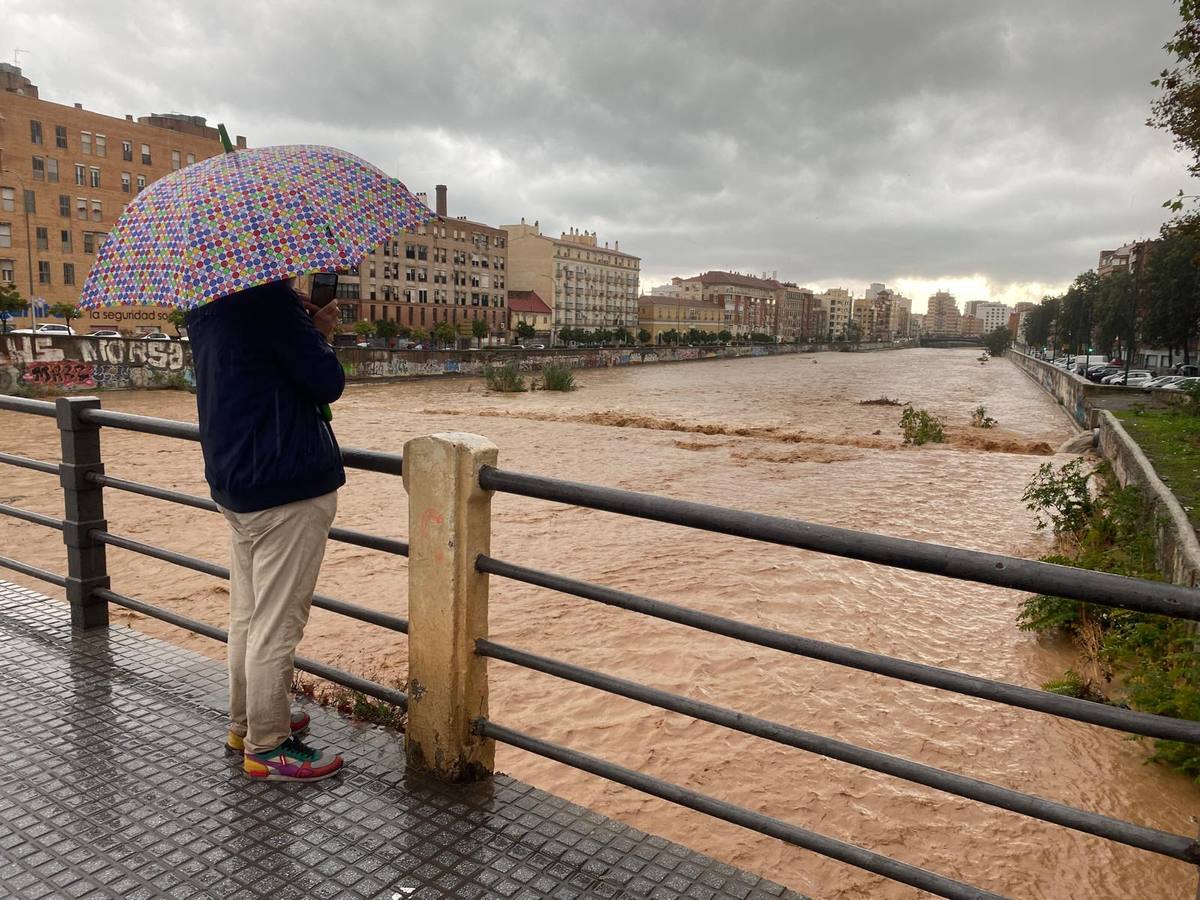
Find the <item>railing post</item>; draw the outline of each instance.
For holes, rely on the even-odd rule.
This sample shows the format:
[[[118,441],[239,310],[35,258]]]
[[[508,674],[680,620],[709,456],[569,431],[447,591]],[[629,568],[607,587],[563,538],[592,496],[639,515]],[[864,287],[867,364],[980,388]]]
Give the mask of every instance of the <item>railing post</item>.
[[[104,473],[101,457],[99,426],[86,423],[80,418],[83,410],[101,408],[100,399],[93,397],[59,397],[56,402],[56,417],[61,439],[60,481],[64,492],[65,510],[63,535],[67,550],[68,571],[66,581],[66,595],[71,607],[72,625],[80,629],[108,625],[108,607],[106,602],[95,597],[93,590],[110,587],[104,545],[89,538],[92,529],[108,530],[104,516],[102,487],[88,479],[88,472]]]
[[[488,712],[487,659],[475,654],[475,641],[488,635],[488,576],[475,570],[477,555],[490,553],[490,492],[479,487],[479,467],[497,463],[498,448],[482,436],[462,433],[444,433],[412,439],[404,447],[403,479],[409,502],[409,698],[406,750],[408,767],[454,783],[487,779],[494,767],[494,742],[473,733],[472,724]]]

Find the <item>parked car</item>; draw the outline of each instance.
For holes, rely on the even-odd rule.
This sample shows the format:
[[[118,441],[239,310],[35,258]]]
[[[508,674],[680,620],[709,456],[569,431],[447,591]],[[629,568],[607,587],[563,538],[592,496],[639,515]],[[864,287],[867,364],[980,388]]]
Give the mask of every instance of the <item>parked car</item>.
[[[1192,377],[1184,377],[1177,381],[1169,385],[1164,389],[1168,390],[1182,390],[1193,385],[1200,384],[1200,377],[1190,376]]]
[[[55,324],[43,324],[33,328],[14,329],[10,334],[27,334],[50,335],[76,335],[76,331],[68,326]]]
[[[1150,380],[1153,376],[1151,372],[1143,370],[1131,370],[1127,375],[1123,370],[1115,373],[1104,378],[1101,383],[1111,385],[1127,385],[1132,386],[1136,383],[1143,382]]]
[[[1124,370],[1120,367],[1116,366],[1102,366],[1089,370],[1087,377],[1090,381],[1101,383],[1103,379]]]
[[[1176,375],[1161,375],[1146,382],[1140,386],[1147,389],[1164,388],[1178,381],[1182,380],[1184,376]]]
[[[532,342],[520,345],[521,349],[530,350],[542,350],[546,349],[545,344],[538,342]]]
[[[101,338],[119,338],[124,336],[119,331],[111,329],[100,329],[85,335],[86,337]]]
[[[150,341],[168,341],[172,340],[170,336],[162,332],[152,332],[144,334],[138,336],[139,339]]]

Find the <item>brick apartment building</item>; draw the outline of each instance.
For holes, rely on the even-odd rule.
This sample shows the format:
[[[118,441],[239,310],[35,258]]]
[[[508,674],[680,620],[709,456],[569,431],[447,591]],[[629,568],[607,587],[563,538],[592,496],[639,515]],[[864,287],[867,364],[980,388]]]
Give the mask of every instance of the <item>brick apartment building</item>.
[[[680,287],[680,296],[687,300],[699,300],[717,304],[722,308],[723,328],[728,330],[736,337],[748,336],[753,333],[773,334],[778,326],[777,305],[778,294],[782,285],[775,280],[722,271],[709,271],[690,278],[673,278],[671,283]]]
[[[388,321],[429,334],[441,322],[449,322],[459,335],[470,336],[472,320],[481,319],[487,324],[490,341],[502,341],[507,337],[508,237],[505,230],[460,217],[451,219],[447,212],[447,186],[436,185],[435,219],[380,245],[367,255],[356,271],[342,273],[338,288],[341,322],[347,326],[359,321]]]
[[[55,303],[75,303],[98,250],[125,205],[151,182],[175,170],[223,151],[217,132],[200,117],[171,114],[119,118],[41,99],[37,87],[15,66],[0,63],[0,283],[14,285],[23,297],[39,300],[40,309]],[[125,307],[87,312],[71,326],[84,333],[101,328],[117,328],[132,334],[161,329],[166,325],[166,311],[157,307]],[[18,316],[8,323],[10,328],[31,325],[29,316]],[[238,146],[245,147],[245,138],[237,137]]]

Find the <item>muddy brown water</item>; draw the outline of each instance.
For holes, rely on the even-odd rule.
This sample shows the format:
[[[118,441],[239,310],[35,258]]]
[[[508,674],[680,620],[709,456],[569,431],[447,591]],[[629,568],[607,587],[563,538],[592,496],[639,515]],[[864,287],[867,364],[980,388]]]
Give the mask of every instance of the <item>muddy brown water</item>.
[[[1034,557],[1049,547],[1019,500],[1025,482],[1072,433],[1067,417],[1040,389],[1004,360],[980,366],[973,351],[912,350],[692,363],[582,372],[576,394],[491,395],[473,378],[352,386],[335,408],[335,425],[342,444],[397,452],[410,436],[449,430],[477,432],[495,441],[504,467],[990,551]],[[817,732],[1158,828],[1190,834],[1200,792],[1187,779],[1145,762],[1146,746],[1121,734],[803,659],[496,578],[492,582],[491,629],[496,640]],[[494,720],[1016,898],[1179,898],[1193,896],[1196,870],[1178,863],[495,662],[491,665]],[[494,498],[493,552],[498,557],[647,594],[759,625],[1023,684],[1037,685],[1070,665],[1068,650],[1015,629],[1018,593],[515,497]],[[497,767],[527,782],[821,898],[914,897],[919,892],[503,746]],[[110,491],[105,502],[112,531],[226,563],[226,531],[216,515]],[[109,548],[114,588],[216,624],[225,624],[227,594],[214,579]],[[385,680],[404,678],[405,640],[361,623],[314,610],[301,652]],[[109,473],[204,494],[200,453],[194,444],[106,430],[103,440]],[[376,608],[406,613],[405,563],[372,551],[334,543],[329,549],[318,590]],[[338,524],[396,537],[407,534],[406,499],[399,478],[355,472],[341,496]],[[884,396],[915,402],[949,421],[949,445],[902,448],[897,408],[859,403]],[[51,420],[0,412],[0,446],[7,451],[51,459],[58,440]],[[16,557],[60,572],[65,564],[57,539],[35,526],[2,519],[0,541]],[[0,494],[4,502],[61,516],[61,499],[50,476],[6,468]],[[194,398],[184,392],[106,394],[106,408],[195,421]],[[113,620],[221,658],[221,645],[115,609]],[[968,427],[970,413],[981,402],[1001,426],[985,433]],[[4,577],[44,590],[47,586],[7,573]]]

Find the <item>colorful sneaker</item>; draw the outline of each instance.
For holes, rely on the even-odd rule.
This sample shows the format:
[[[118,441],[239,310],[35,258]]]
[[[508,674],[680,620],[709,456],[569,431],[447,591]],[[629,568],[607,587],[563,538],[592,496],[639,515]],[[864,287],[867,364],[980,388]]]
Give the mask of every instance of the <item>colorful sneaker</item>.
[[[302,734],[307,730],[310,723],[310,716],[301,710],[291,712],[290,725],[292,737]],[[244,752],[244,737],[230,730],[227,735],[225,750],[227,756],[241,756]]]
[[[290,737],[274,750],[261,753],[244,753],[243,772],[249,778],[276,781],[316,781],[335,775],[343,767],[343,759],[339,755],[329,756],[322,751],[311,748],[295,737]]]

